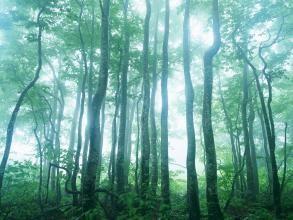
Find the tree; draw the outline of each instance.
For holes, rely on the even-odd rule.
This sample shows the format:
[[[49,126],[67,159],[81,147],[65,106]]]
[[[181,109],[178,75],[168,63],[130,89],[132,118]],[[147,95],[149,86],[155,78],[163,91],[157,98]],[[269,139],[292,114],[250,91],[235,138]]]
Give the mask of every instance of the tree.
[[[124,10],[123,8],[124,30],[124,43],[123,54],[122,65],[121,70],[122,68],[121,83],[121,91],[120,100],[121,104],[120,111],[119,136],[118,141],[117,164],[117,189],[118,193],[123,193],[125,189],[125,160],[124,155],[125,157],[126,133],[127,99],[127,77],[129,62],[129,49],[130,39],[128,28],[127,14],[128,10],[128,0],[125,0],[123,4]]]
[[[162,100],[161,123],[161,194],[163,198],[164,205],[170,205],[170,197],[169,168],[168,144],[168,76],[169,72],[168,61],[169,63],[168,54],[169,30],[169,19],[170,13],[169,4],[169,0],[165,0],[165,27],[163,43],[163,49],[162,68],[161,91]]]
[[[95,206],[95,187],[96,175],[97,167],[99,163],[98,159],[99,157],[99,149],[101,148],[100,113],[103,102],[106,92],[108,80],[108,69],[109,49],[108,45],[109,33],[109,18],[110,0],[103,0],[101,7],[101,12],[102,16],[101,21],[101,51],[100,68],[99,77],[98,88],[93,98],[92,104],[90,127],[90,142],[89,151],[84,183],[83,187],[83,191],[86,199],[86,203],[85,208],[88,209]]]
[[[1,203],[1,194],[3,183],[4,176],[6,167],[10,152],[14,131],[15,124],[19,110],[20,110],[22,104],[28,93],[34,86],[39,78],[42,67],[42,37],[43,27],[41,17],[45,9],[45,4],[39,11],[37,17],[37,24],[38,30],[37,41],[38,47],[37,45],[38,62],[37,67],[35,71],[35,75],[31,82],[27,85],[21,93],[14,108],[8,124],[6,135],[6,141],[4,153],[2,159],[0,166],[0,205]]]
[[[203,105],[202,122],[204,138],[204,142],[206,155],[206,192],[208,212],[208,219],[223,219],[223,215],[220,208],[217,189],[217,167],[216,154],[213,131],[211,115],[212,94],[213,84],[213,58],[217,53],[220,48],[221,41],[218,2],[217,0],[213,0],[212,5],[213,29],[214,41],[212,46],[205,52],[204,57],[204,90]]]
[[[186,106],[185,106],[187,137],[187,142],[188,146],[186,163],[187,171],[187,199],[188,213],[189,219],[200,219],[200,208],[198,192],[198,186],[197,175],[195,167],[196,144],[195,139],[195,134],[193,122],[194,122],[193,116],[193,112],[194,92],[190,72],[190,30],[189,32],[190,26],[190,0],[186,0],[185,3],[184,21],[183,28],[183,48],[184,68],[185,90],[185,94]]]
[[[147,9],[144,24],[144,30],[143,53],[142,62],[143,84],[143,104],[141,118],[141,180],[140,187],[141,199],[146,200],[149,184],[149,168],[150,150],[149,127],[149,119],[150,97],[150,83],[148,67],[149,40],[149,24],[151,13],[151,7],[150,0],[145,1]]]
[[[157,78],[158,72],[157,74],[158,58],[157,52],[158,42],[158,33],[159,11],[159,7],[160,6],[156,5],[155,23],[154,44],[153,55],[153,59],[152,80],[152,86],[151,95],[150,106],[151,104],[150,110],[150,114],[151,140],[150,138],[151,144],[151,158],[152,164],[151,175],[152,173],[151,180],[151,187],[153,195],[156,195],[156,193],[158,185],[158,158],[157,151],[158,153],[157,146],[157,129],[156,125],[155,108],[156,99],[157,83]],[[158,0],[156,3],[158,4]]]
[[[246,164],[247,190],[246,195],[248,200],[255,201],[256,199],[255,184],[253,174],[253,168],[251,156],[250,144],[249,140],[248,119],[247,111],[248,97],[248,68],[247,64],[244,64],[243,75],[243,83],[242,87],[243,91],[242,106],[241,105],[242,121],[242,125],[244,137],[245,152]]]

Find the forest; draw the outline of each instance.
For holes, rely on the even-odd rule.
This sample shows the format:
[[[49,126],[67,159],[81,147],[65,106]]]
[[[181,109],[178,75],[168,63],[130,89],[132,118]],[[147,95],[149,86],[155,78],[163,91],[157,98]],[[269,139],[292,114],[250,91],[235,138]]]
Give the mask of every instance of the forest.
[[[0,220],[162,220],[166,219],[191,220],[270,220],[293,219],[293,143],[293,2],[289,0],[0,0]]]

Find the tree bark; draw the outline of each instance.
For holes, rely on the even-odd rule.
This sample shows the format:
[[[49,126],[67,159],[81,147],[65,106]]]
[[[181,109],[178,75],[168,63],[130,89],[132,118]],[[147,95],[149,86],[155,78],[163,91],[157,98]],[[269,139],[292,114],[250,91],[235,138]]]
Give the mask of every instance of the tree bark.
[[[87,123],[85,133],[85,137],[83,150],[82,159],[82,167],[81,184],[83,185],[86,167],[88,151],[89,143],[89,138],[91,114],[91,109],[93,90],[93,75],[94,67],[93,69],[94,56],[94,52],[95,24],[95,8],[93,5],[92,10],[91,30],[91,42],[89,60],[89,68],[88,79],[87,108]]]
[[[151,100],[150,101],[151,106],[150,109],[150,120],[151,140],[150,138],[151,146],[151,165],[152,163],[151,170],[151,186],[152,196],[156,196],[158,184],[158,166],[157,137],[157,133],[155,109],[156,98],[157,84],[157,75],[158,57],[157,53],[158,35],[158,30],[159,10],[159,6],[156,6],[155,23],[154,44],[153,59],[152,80]]]
[[[136,143],[135,161],[135,190],[137,195],[139,195],[139,172],[139,154],[140,136],[140,130],[139,109],[139,105],[141,98],[140,96],[137,100],[136,105],[136,122],[137,126]]]
[[[143,53],[142,61],[143,71],[143,102],[141,118],[141,174],[140,191],[142,200],[146,200],[149,186],[149,170],[150,150],[149,127],[149,120],[150,98],[150,83],[148,67],[149,43],[149,24],[151,13],[151,7],[150,0],[145,0],[147,11],[146,9],[146,14],[144,24],[144,30]]]
[[[162,105],[161,118],[161,194],[163,202],[166,206],[170,206],[170,192],[169,171],[169,167],[168,144],[168,79],[169,69],[168,64],[169,60],[168,56],[169,30],[169,17],[170,15],[169,0],[165,0],[165,27],[163,43],[162,71],[161,86]]]
[[[73,173],[72,174],[71,181],[71,185],[72,191],[77,191],[77,183],[76,183],[79,170],[79,165],[80,157],[82,146],[82,133],[83,119],[85,103],[85,91],[86,83],[88,76],[88,71],[87,58],[84,40],[81,28],[81,24],[82,20],[84,5],[83,3],[79,3],[78,0],[77,1],[79,5],[80,9],[78,28],[78,32],[79,34],[82,60],[84,68],[84,72],[82,80],[81,91],[80,109],[78,123],[78,130],[77,145],[74,163]],[[77,194],[73,194],[73,205],[76,206],[78,205],[78,196]]]
[[[190,0],[186,0],[185,3],[184,21],[183,26],[183,53],[184,67],[185,89],[185,94],[186,104],[185,108],[186,116],[187,143],[187,157],[186,161],[187,173],[187,199],[188,215],[188,219],[200,219],[200,204],[198,192],[198,182],[197,177],[195,160],[196,152],[196,144],[194,126],[193,106],[194,98],[194,92],[191,78],[190,73],[190,36]]]
[[[254,191],[255,195],[258,195],[259,193],[259,182],[258,167],[257,163],[256,146],[254,140],[254,129],[255,113],[253,101],[251,96],[249,106],[248,125],[249,123],[249,139],[251,154],[252,165],[253,169],[252,168],[253,175],[254,187]]]
[[[125,185],[127,186],[129,182],[128,181],[128,177],[130,169],[131,158],[132,148],[132,138],[131,140],[132,132],[133,129],[132,129],[135,113],[136,100],[135,99],[131,101],[129,105],[130,110],[126,128],[126,142],[125,167]]]
[[[68,158],[67,167],[69,170],[72,170],[73,165],[73,161],[75,146],[76,137],[77,129],[77,119],[79,114],[80,108],[81,91],[82,81],[78,75],[78,77],[77,88],[75,106],[71,125],[70,134],[69,145],[68,149],[67,158]]]
[[[225,100],[223,96],[222,89],[221,80],[219,75],[219,92],[223,109],[225,117],[226,125],[227,130],[229,134],[231,146],[232,155],[232,159],[234,171],[235,175],[238,172],[239,168],[239,164],[238,160],[239,160],[237,153],[236,146],[236,141],[234,137],[232,121],[230,116],[228,112],[228,108],[227,108]],[[233,192],[234,192],[238,193],[240,190],[240,179],[239,181],[240,172],[239,175],[235,176],[235,182],[233,185]],[[235,185],[235,190],[234,188]]]
[[[213,0],[213,7],[212,11],[213,21],[213,27],[214,41],[212,46],[205,52],[204,57],[204,89],[202,123],[203,127],[204,139],[206,155],[206,194],[207,198],[208,218],[210,220],[216,219],[223,220],[223,215],[219,203],[217,188],[217,167],[216,152],[215,147],[213,130],[212,123],[212,117],[211,113],[213,81],[213,58],[217,53],[220,47],[221,42],[220,31],[219,17],[218,4],[218,0]]]
[[[117,191],[119,195],[125,191],[125,157],[126,132],[127,110],[127,85],[128,77],[129,55],[129,51],[130,39],[128,27],[128,0],[124,0],[123,5],[124,9],[123,10],[123,18],[124,22],[123,26],[124,30],[123,38],[124,42],[123,55],[122,64],[121,87],[120,104],[121,102],[120,112],[119,135],[118,139],[117,160],[116,176],[117,180]]]
[[[6,135],[6,142],[4,151],[0,166],[0,206],[1,204],[1,194],[3,183],[4,176],[6,167],[10,152],[14,131],[15,124],[17,117],[18,113],[23,102],[29,91],[32,89],[39,78],[40,72],[42,68],[42,34],[43,28],[41,24],[41,16],[45,9],[45,7],[44,7],[39,10],[37,17],[38,33],[37,41],[38,47],[37,52],[38,50],[38,63],[33,80],[27,85],[21,93],[18,99],[11,116],[8,125]]]
[[[271,76],[266,73],[267,64],[262,55],[262,51],[264,48],[272,46],[274,42],[276,42],[278,36],[280,32],[281,28],[280,29],[277,36],[274,41],[270,44],[259,48],[259,56],[262,61],[264,65],[262,71],[263,75],[265,76],[267,81],[269,94],[268,100],[266,105],[263,91],[260,82],[257,69],[256,68],[247,57],[240,46],[237,45],[238,50],[240,51],[243,59],[250,67],[253,71],[253,73],[256,83],[258,94],[260,101],[262,112],[264,118],[264,122],[266,129],[270,154],[270,159],[272,170],[272,180],[273,196],[275,212],[275,216],[280,219],[281,213],[281,195],[280,184],[278,174],[278,170],[275,153],[276,143],[275,138],[274,123],[271,106],[272,98],[272,93]]]
[[[244,64],[243,75],[243,82],[242,89],[243,93],[241,109],[243,134],[245,150],[246,154],[245,153],[246,161],[246,171],[247,185],[246,198],[250,201],[255,201],[256,199],[256,192],[254,191],[255,187],[253,172],[253,167],[252,163],[250,146],[249,139],[248,121],[247,120],[248,116],[247,114],[248,94],[248,67],[246,63]]]
[[[101,146],[100,119],[100,113],[103,101],[105,97],[108,82],[109,48],[109,30],[109,16],[110,0],[103,0],[103,3],[101,3],[101,48],[100,71],[99,78],[98,87],[97,91],[93,98],[92,105],[90,125],[90,141],[89,152],[86,170],[85,175],[85,179],[82,187],[83,187],[84,196],[86,201],[85,208],[87,211],[91,208],[95,207],[95,191],[96,173],[99,162],[99,154]]]
[[[262,132],[263,147],[265,154],[265,159],[267,171],[268,180],[269,190],[270,194],[272,191],[272,169],[270,160],[270,156],[268,148],[268,142],[267,137],[266,130],[262,113],[261,112],[258,108],[257,110],[259,119],[260,119],[261,128]]]

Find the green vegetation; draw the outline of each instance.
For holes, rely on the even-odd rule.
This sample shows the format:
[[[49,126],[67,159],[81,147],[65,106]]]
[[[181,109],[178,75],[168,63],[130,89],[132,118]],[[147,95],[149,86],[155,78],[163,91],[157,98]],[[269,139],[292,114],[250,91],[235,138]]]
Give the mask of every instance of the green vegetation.
[[[210,220],[235,219],[293,219],[293,159],[293,129],[292,16],[293,6],[291,1],[257,0],[221,0],[44,0],[1,0],[0,8],[0,220],[49,219],[107,219],[111,220],[134,219],[206,219]]]

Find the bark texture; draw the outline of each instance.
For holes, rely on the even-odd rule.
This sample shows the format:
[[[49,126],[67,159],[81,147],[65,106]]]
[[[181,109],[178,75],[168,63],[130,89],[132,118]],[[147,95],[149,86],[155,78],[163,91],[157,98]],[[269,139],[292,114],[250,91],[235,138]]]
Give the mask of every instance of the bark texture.
[[[109,16],[110,0],[103,0],[101,7],[101,15],[102,13],[101,21],[101,50],[100,69],[98,87],[97,91],[93,98],[92,105],[90,125],[90,141],[89,152],[84,182],[82,186],[86,204],[85,205],[85,209],[89,209],[95,207],[95,188],[97,175],[96,174],[99,162],[101,143],[100,118],[100,113],[101,109],[106,93],[107,86],[108,82],[109,54]]]
[[[125,159],[126,137],[126,133],[127,111],[127,86],[129,59],[129,45],[130,43],[127,17],[128,9],[128,0],[125,0],[124,3],[123,15],[124,23],[124,44],[123,53],[122,66],[121,85],[121,89],[120,104],[121,102],[120,111],[119,136],[118,141],[117,164],[117,192],[120,194],[124,192],[125,190]]]
[[[185,3],[184,21],[183,28],[183,51],[184,67],[185,89],[185,94],[186,104],[185,108],[186,114],[186,119],[187,141],[187,157],[186,161],[187,173],[187,199],[188,215],[188,219],[200,219],[200,204],[198,194],[198,186],[197,175],[195,165],[196,145],[195,136],[193,112],[194,92],[191,78],[190,73],[190,38],[189,40],[190,34],[190,11],[190,0],[186,0]]]
[[[150,79],[149,75],[148,66],[149,58],[148,60],[149,50],[149,25],[151,13],[151,5],[150,0],[145,0],[147,11],[146,9],[146,14],[144,24],[144,30],[143,53],[142,61],[143,81],[143,102],[141,118],[141,176],[140,189],[141,197],[144,201],[147,196],[149,185],[149,173],[150,151],[149,126],[149,120],[150,98]]]
[[[212,46],[205,52],[204,57],[204,86],[203,109],[202,120],[204,139],[205,148],[206,156],[206,191],[208,214],[208,219],[211,220],[216,219],[223,220],[223,215],[219,203],[217,188],[217,165],[216,154],[213,131],[211,110],[212,102],[213,78],[213,59],[216,54],[220,48],[221,41],[220,32],[219,14],[218,7],[218,0],[213,0],[212,14],[213,20],[213,27],[214,41]]]
[[[169,69],[168,65],[169,59],[168,55],[169,29],[169,17],[170,15],[169,0],[165,0],[165,27],[163,43],[162,71],[161,88],[162,105],[161,118],[161,194],[164,204],[168,206],[170,205],[170,191],[169,172],[169,168],[168,145],[168,79]]]

